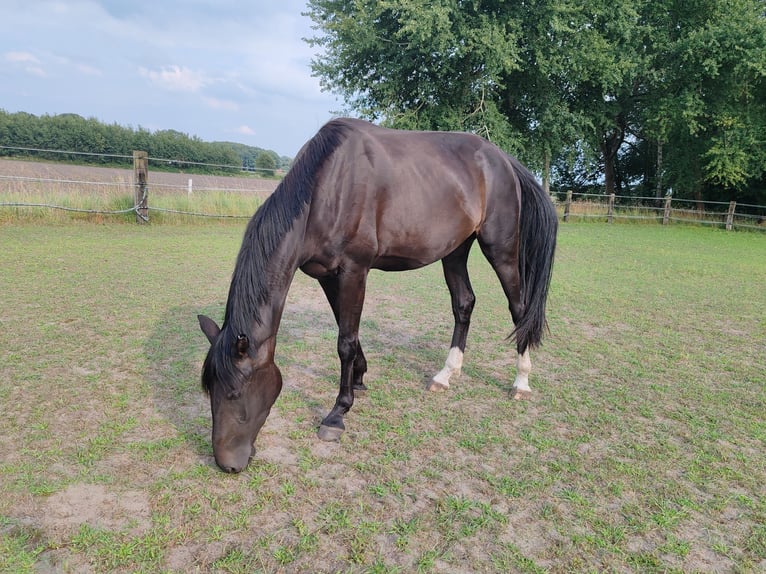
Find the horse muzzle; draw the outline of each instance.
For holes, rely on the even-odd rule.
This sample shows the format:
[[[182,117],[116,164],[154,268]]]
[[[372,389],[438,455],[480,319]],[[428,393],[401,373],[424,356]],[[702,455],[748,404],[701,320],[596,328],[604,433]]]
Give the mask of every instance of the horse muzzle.
[[[255,453],[255,447],[251,445],[249,448],[241,448],[233,450],[229,450],[215,454],[215,461],[217,465],[224,473],[235,474],[242,472],[247,466]]]

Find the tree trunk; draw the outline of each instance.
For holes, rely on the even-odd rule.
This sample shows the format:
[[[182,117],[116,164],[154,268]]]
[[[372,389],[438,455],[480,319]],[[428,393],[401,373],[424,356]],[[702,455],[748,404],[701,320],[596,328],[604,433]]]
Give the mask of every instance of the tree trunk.
[[[702,189],[697,188],[694,193],[695,201],[695,206],[697,211],[700,218],[702,218],[704,214],[704,205],[702,193]]]
[[[655,194],[658,201],[662,196],[662,176],[663,154],[663,146],[662,141],[658,140],[657,143],[656,173],[655,176]]]
[[[623,134],[622,130],[615,130],[610,133],[606,134],[601,144],[601,149],[604,162],[605,190],[606,195],[616,194],[616,162],[617,154],[623,142]]]
[[[544,153],[543,183],[543,189],[546,194],[550,196],[550,166],[551,156],[550,151],[546,149]]]
[[[605,194],[608,196],[615,194],[616,183],[615,167],[614,156],[604,152],[604,156]]]

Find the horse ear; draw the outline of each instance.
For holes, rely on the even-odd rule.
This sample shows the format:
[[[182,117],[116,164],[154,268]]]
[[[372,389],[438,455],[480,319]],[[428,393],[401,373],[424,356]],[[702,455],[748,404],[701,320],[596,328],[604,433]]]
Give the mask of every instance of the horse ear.
[[[202,315],[198,315],[198,319],[200,327],[202,331],[206,336],[211,345],[212,345],[220,333],[220,328],[215,322],[215,321],[206,316]]]
[[[237,336],[236,346],[238,353],[242,356],[246,355],[249,347],[249,340],[247,336],[243,334]]]

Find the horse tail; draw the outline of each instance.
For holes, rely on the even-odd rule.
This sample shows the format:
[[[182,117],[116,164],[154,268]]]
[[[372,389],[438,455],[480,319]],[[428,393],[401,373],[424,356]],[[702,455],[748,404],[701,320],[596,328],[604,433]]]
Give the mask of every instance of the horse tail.
[[[538,183],[532,173],[512,157],[510,158],[521,188],[519,269],[521,281],[521,315],[517,320],[511,336],[516,341],[517,349],[520,354],[524,353],[528,347],[535,348],[540,345],[547,326],[545,312],[554,259],[558,221],[554,204]]]

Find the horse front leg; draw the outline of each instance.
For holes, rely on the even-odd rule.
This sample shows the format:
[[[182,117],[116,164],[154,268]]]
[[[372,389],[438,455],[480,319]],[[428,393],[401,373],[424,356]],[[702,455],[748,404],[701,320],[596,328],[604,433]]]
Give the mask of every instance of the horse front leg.
[[[366,287],[367,269],[359,270],[353,272],[345,269],[338,278],[338,289],[336,302],[339,331],[337,348],[340,361],[340,372],[339,393],[333,408],[321,422],[317,436],[323,441],[338,441],[345,429],[343,418],[354,404],[355,368],[360,351],[358,334]],[[361,383],[361,375],[358,382]],[[364,366],[366,371],[366,361]]]
[[[475,298],[467,271],[467,260],[474,237],[471,237],[458,248],[442,260],[444,276],[450,293],[454,320],[455,321],[450,350],[444,366],[440,372],[435,375],[427,387],[431,391],[439,391],[448,389],[450,378],[454,375],[460,375],[471,317],[475,302]]]
[[[337,324],[340,325],[340,313],[338,305],[339,289],[339,281],[337,276],[331,276],[329,277],[321,277],[318,281],[330,305]],[[367,362],[363,352],[361,343],[359,343],[354,361],[353,382],[353,389],[356,391],[364,391],[369,390],[362,380],[367,370]]]

